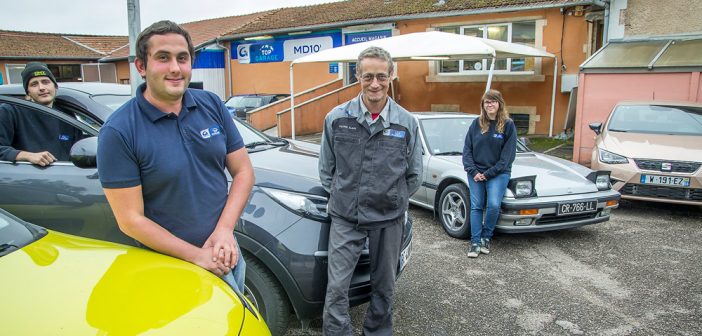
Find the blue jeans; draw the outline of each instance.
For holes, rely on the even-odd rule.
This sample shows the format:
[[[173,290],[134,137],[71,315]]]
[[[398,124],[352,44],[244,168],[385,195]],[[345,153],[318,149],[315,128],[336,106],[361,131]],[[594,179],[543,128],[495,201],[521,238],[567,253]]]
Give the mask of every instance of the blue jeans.
[[[244,283],[245,277],[246,263],[244,259],[238,244],[237,243],[237,248],[239,252],[239,258],[236,266],[227,274],[222,276],[222,279],[235,291],[243,295],[244,293]]]
[[[500,213],[501,203],[510,177],[510,173],[502,173],[486,181],[478,182],[474,181],[473,177],[469,175],[468,177],[471,207],[470,212],[471,238],[471,244],[480,244],[480,238],[491,239]]]

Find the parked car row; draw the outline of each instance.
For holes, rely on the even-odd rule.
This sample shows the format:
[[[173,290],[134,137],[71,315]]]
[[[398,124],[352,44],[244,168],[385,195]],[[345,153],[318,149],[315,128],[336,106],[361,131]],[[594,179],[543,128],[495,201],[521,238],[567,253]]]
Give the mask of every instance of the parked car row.
[[[330,220],[326,210],[328,195],[317,178],[319,145],[267,136],[237,118],[233,118],[251,158],[257,179],[248,204],[237,226],[236,235],[247,261],[246,300],[239,297],[217,278],[189,264],[138,249],[67,236],[50,230],[133,246],[135,242],[120,231],[102,191],[95,166],[96,137],[104,120],[119,106],[131,98],[128,86],[91,83],[61,83],[53,110],[23,100],[24,91],[20,85],[0,85],[0,103],[20,105],[33,113],[47,114],[82,131],[87,138],[73,145],[71,162],[57,162],[45,168],[25,163],[0,162],[0,207],[22,219],[0,212],[0,230],[11,226],[29,232],[3,244],[0,256],[12,251],[24,251],[11,258],[0,258],[0,271],[7,272],[27,255],[36,262],[43,254],[30,251],[74,250],[88,253],[62,253],[79,261],[85,255],[107,255],[105,259],[91,261],[107,272],[96,272],[91,276],[112,279],[143,278],[156,284],[159,273],[150,269],[172,268],[198,274],[193,286],[206,286],[211,297],[225,295],[231,297],[229,322],[245,319],[244,326],[256,330],[259,311],[274,336],[283,334],[292,315],[305,322],[321,315],[327,275],[326,255]],[[548,155],[534,152],[520,141],[496,230],[509,233],[532,232],[573,228],[607,221],[619,202],[620,197],[702,205],[702,163],[694,159],[702,157],[702,106],[626,103],[616,107],[605,124],[598,123],[589,125],[599,136],[593,154],[592,169]],[[435,212],[448,236],[464,239],[470,236],[470,204],[467,179],[461,158],[466,131],[477,116],[463,113],[414,113],[420,127],[423,154],[424,174],[421,187],[410,199],[411,203]],[[370,260],[365,252],[356,268],[349,293],[351,305],[368,302],[370,293]],[[404,225],[403,252],[397,271],[401,274],[411,254],[412,220],[408,217]],[[182,308],[173,304],[173,318],[184,318],[193,307],[216,305],[200,297],[185,301],[192,305]],[[96,324],[89,319],[103,319],[108,308],[88,311],[88,325],[103,330],[113,330]],[[105,295],[104,280],[85,286]],[[110,281],[110,292],[123,291],[118,281]],[[23,220],[47,227],[49,231]],[[26,279],[14,276],[18,283]]]
[[[322,188],[318,174],[318,145],[269,137],[234,117],[235,123],[243,139],[255,170],[256,183],[235,232],[247,262],[246,295],[259,310],[274,335],[283,334],[292,314],[304,322],[321,316],[327,279],[327,251],[330,220],[326,211],[328,193]],[[102,123],[113,111],[107,105],[94,105],[95,94],[69,89],[70,85],[60,84],[55,105],[60,111],[46,108],[24,100],[3,95],[18,88],[11,85],[0,86],[0,104],[5,103],[23,106],[31,113],[44,113],[81,130],[88,138],[76,143],[72,149],[72,162],[57,162],[45,168],[23,162],[0,162],[0,207],[25,220],[60,232],[131,245],[136,243],[120,231],[102,190],[95,165],[97,146],[96,136]],[[357,305],[368,301],[370,296],[370,261],[367,251],[361,257],[354,274],[349,292],[351,305]],[[405,221],[402,246],[404,255],[397,268],[398,275],[403,271],[411,252],[412,224],[410,217]]]

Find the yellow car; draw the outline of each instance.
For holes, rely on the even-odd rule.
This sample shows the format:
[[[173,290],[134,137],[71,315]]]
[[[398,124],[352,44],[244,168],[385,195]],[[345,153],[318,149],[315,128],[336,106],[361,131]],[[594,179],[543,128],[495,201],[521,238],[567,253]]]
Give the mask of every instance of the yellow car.
[[[0,316],[0,329],[3,335],[135,335],[271,335],[261,315],[241,296],[215,275],[190,263],[146,250],[58,233],[25,222],[0,209],[0,295],[3,307]]]

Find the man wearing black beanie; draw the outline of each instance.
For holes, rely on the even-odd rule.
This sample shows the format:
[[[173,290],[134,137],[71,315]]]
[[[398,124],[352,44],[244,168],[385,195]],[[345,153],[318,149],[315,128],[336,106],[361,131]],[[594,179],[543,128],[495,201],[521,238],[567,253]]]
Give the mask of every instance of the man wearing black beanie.
[[[0,160],[9,161],[27,161],[40,166],[46,166],[56,161],[68,161],[72,144],[81,139],[83,135],[78,129],[53,117],[13,104],[1,104],[0,109]],[[45,64],[37,62],[32,62],[27,64],[21,74],[24,88],[28,98],[32,101],[53,109],[58,87],[54,76]]]
[[[45,64],[38,62],[29,62],[21,73],[24,89],[28,96],[34,101],[48,107],[52,107],[56,95],[56,91],[58,87],[55,77]]]

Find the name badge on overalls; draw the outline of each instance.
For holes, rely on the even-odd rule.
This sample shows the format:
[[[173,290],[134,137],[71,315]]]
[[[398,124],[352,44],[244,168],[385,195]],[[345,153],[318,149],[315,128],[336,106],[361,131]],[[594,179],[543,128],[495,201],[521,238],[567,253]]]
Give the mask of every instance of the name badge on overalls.
[[[405,136],[405,131],[390,129],[386,129],[383,131],[383,135],[386,136],[394,137],[399,138],[404,138]]]

